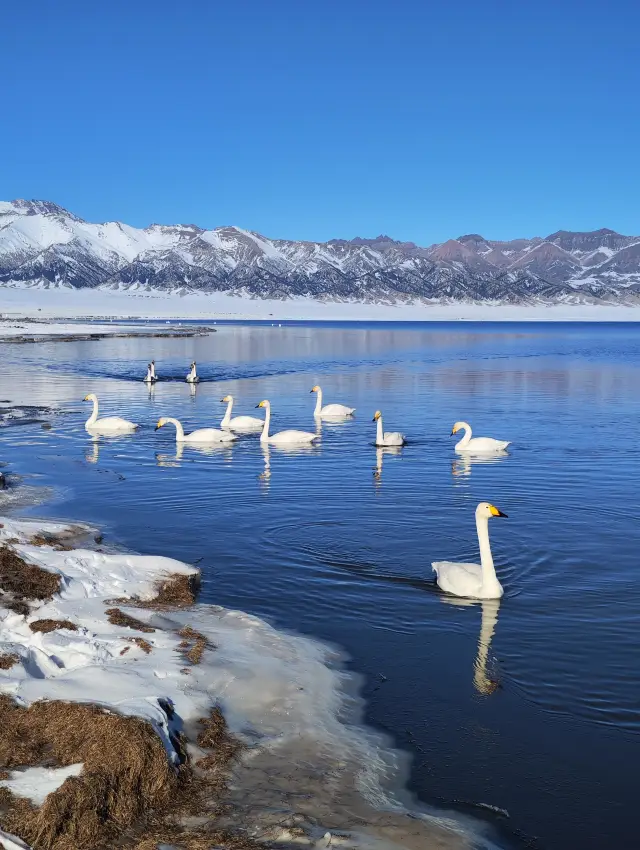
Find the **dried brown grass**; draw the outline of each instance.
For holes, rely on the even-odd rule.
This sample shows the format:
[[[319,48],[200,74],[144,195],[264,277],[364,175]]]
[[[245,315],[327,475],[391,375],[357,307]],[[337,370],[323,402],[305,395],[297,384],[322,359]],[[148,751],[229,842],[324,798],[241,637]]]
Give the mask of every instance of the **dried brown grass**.
[[[3,606],[24,615],[29,613],[29,601],[50,599],[60,588],[60,577],[55,574],[27,562],[8,546],[0,546],[0,590],[2,594],[0,601]]]
[[[144,639],[139,637],[128,638],[147,654],[151,654],[153,647],[151,643]]]
[[[120,605],[156,610],[163,610],[169,608],[182,608],[191,606],[195,601],[199,585],[199,575],[188,575],[176,574],[155,583],[156,595],[151,599],[145,600],[134,597],[132,598],[122,597],[109,600],[109,604]]]
[[[13,796],[7,789],[0,789],[0,820],[4,829],[20,836],[38,850],[110,850],[116,846],[125,850],[155,850],[160,844],[172,844],[184,850],[210,850],[213,846],[233,850],[258,850],[259,845],[243,834],[217,830],[214,817],[221,812],[220,797],[225,788],[228,767],[242,746],[229,735],[221,710],[216,707],[200,721],[199,746],[210,751],[192,767],[184,763],[178,771],[171,769],[161,742],[149,724],[137,718],[124,717],[93,706],[59,702],[39,702],[26,709],[12,702],[8,696],[0,696],[0,770],[45,763],[63,765],[84,762],[82,775],[70,778],[37,809],[28,801]],[[207,817],[207,824],[194,827],[188,825],[192,816]],[[186,758],[185,740],[175,742]]]
[[[29,544],[41,547],[47,546],[55,549],[59,551],[69,551],[73,548],[67,544],[62,542],[59,538],[54,535],[45,533],[38,533],[30,538]]]
[[[41,808],[26,807],[15,800],[7,800],[8,810],[2,821],[4,828],[18,835],[39,850],[77,850],[95,847],[99,840],[111,840],[122,830],[168,806],[181,784],[184,767],[176,772],[170,765],[163,746],[151,725],[138,718],[121,716],[95,706],[53,701],[36,702],[28,708],[20,707],[5,696],[0,696],[0,768],[11,768],[42,763],[44,759],[63,765],[84,762],[81,776],[68,778],[60,788],[48,796]]]
[[[160,581],[156,584],[156,597],[148,604],[160,606],[185,607],[192,605],[195,601],[199,583],[199,577],[196,575],[188,575],[176,574],[164,580]]]
[[[125,613],[118,608],[111,608],[106,611],[108,619],[111,624],[125,627],[146,633],[151,633],[156,632],[154,628],[131,616]]]
[[[183,639],[179,645],[179,650],[190,663],[195,665],[200,663],[205,648],[213,646],[204,635],[187,625],[180,630],[177,634]]]
[[[199,770],[204,770],[215,774],[215,781],[223,781],[227,768],[232,760],[236,758],[242,748],[242,744],[237,739],[230,735],[225,719],[219,707],[214,705],[207,718],[201,718],[199,722],[201,729],[196,741],[200,747],[211,751],[196,763]],[[213,777],[209,777],[209,782],[213,781]]]
[[[40,619],[29,623],[29,627],[31,631],[36,632],[48,633],[60,629],[67,629],[73,631],[78,631],[76,624],[68,620]]]
[[[0,655],[0,669],[5,670],[11,669],[20,659],[19,655],[12,653],[6,653]]]

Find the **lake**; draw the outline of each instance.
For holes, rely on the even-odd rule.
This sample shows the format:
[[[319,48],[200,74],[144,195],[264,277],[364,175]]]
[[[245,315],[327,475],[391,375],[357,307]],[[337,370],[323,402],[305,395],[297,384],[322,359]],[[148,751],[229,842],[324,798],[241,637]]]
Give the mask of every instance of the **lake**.
[[[638,661],[640,657],[640,517],[636,431],[640,410],[640,328],[633,324],[453,324],[217,324],[218,333],[193,339],[131,339],[1,346],[0,398],[61,409],[48,432],[36,424],[0,429],[0,458],[29,484],[52,488],[54,500],[31,512],[93,522],[121,546],[197,563],[203,572],[202,599],[265,616],[275,626],[326,640],[346,650],[351,670],[362,675],[367,721],[412,755],[409,787],[421,800],[493,819],[508,842],[556,850],[637,847],[635,806],[640,724]],[[296,452],[262,448],[256,436],[243,437],[229,448],[176,451],[173,428],[153,431],[159,416],[178,417],[187,431],[220,422],[225,394],[235,395],[234,414],[263,415],[254,406],[264,398],[272,402],[272,431],[293,427],[314,430],[312,385],[321,384],[325,403],[341,402],[357,408],[353,421],[322,425],[319,444]],[[440,593],[433,583],[432,560],[478,560],[473,509],[487,499],[510,516],[489,523],[493,554],[505,594],[501,601],[463,604]],[[450,427],[459,419],[471,422],[475,434],[513,441],[506,457],[482,460],[457,457]],[[143,425],[133,437],[92,440],[82,427],[91,410],[81,399],[90,391],[99,394],[102,415],[119,414]],[[382,410],[385,429],[405,432],[408,442],[400,451],[375,450],[374,410]],[[152,357],[161,381],[151,390],[141,382]],[[194,357],[202,380],[193,391],[183,380]]]

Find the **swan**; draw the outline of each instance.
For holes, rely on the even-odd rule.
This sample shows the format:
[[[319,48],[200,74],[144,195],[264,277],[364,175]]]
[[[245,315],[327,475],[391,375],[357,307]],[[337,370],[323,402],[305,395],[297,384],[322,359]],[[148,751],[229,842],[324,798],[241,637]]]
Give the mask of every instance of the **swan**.
[[[109,417],[98,419],[98,412],[99,408],[97,396],[93,393],[85,396],[84,401],[91,401],[93,404],[93,412],[85,424],[85,429],[92,434],[103,434],[105,435],[131,432],[137,429],[139,425],[119,417]]]
[[[376,446],[400,446],[404,445],[406,441],[404,435],[399,432],[383,432],[382,414],[378,409],[375,413],[372,421],[377,421]]]
[[[144,383],[153,383],[157,382],[157,377],[155,371],[155,364],[153,360],[148,366],[147,374],[144,379]]]
[[[196,361],[192,361],[190,368],[190,372],[186,375],[186,381],[193,384],[199,382],[199,378],[196,371]]]
[[[182,425],[177,419],[169,417],[165,417],[159,419],[155,429],[156,431],[168,424],[174,425],[176,429],[176,443],[206,444],[226,442],[230,442],[236,440],[236,436],[229,432],[214,428],[206,428],[200,429],[185,435]]]
[[[477,531],[479,543],[481,564],[450,562],[445,561],[432,563],[433,570],[436,574],[436,580],[439,587],[446,592],[456,596],[479,599],[497,599],[503,596],[503,589],[496,575],[489,542],[488,521],[491,517],[508,517],[491,503],[482,502],[477,505],[475,513]]]
[[[316,406],[314,410],[314,416],[319,417],[344,417],[351,416],[355,413],[355,408],[351,408],[341,404],[330,404],[323,407],[322,402],[322,389],[317,385],[311,389],[310,393],[317,393],[317,399]]]
[[[455,446],[455,451],[463,452],[463,451],[484,453],[482,452],[495,452],[506,449],[510,442],[508,441],[502,441],[486,437],[478,437],[472,438],[472,431],[471,426],[467,423],[462,421],[454,424],[451,435],[452,436],[460,430],[464,430],[465,433],[462,439]]]
[[[220,424],[222,428],[226,428],[237,431],[250,431],[261,430],[264,425],[264,420],[256,417],[244,415],[245,416],[237,416],[232,418],[231,414],[234,401],[233,396],[228,395],[221,399],[221,403],[228,403],[226,412]]]
[[[273,445],[290,445],[310,443],[316,440],[319,435],[314,433],[297,430],[286,430],[269,436],[270,415],[271,415],[269,400],[262,400],[256,407],[265,409],[266,411],[262,432],[260,438],[261,442]]]

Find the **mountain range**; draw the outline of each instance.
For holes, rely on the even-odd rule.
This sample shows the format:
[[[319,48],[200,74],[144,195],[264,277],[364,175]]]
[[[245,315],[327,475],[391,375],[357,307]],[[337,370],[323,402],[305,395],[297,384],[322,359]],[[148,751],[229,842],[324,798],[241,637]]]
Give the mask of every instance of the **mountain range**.
[[[626,236],[605,228],[590,232],[558,231],[547,236],[496,242],[473,233],[426,247],[384,236],[315,242],[273,239],[231,225],[208,230],[192,225],[152,225],[141,230],[119,222],[89,223],[50,201],[17,200],[0,203],[0,286],[94,288],[129,291],[224,292],[250,297],[283,299],[298,296],[323,300],[342,300],[385,303],[414,301],[438,303],[591,303],[640,304],[640,236]]]

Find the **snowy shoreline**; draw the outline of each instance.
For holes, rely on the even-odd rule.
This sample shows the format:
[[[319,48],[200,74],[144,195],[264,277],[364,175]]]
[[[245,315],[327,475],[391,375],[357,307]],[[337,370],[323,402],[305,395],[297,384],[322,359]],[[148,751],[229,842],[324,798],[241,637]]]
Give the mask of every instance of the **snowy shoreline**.
[[[640,322],[640,306],[556,304],[550,305],[497,305],[456,303],[448,305],[426,304],[369,304],[361,302],[335,302],[298,298],[283,300],[264,300],[219,293],[178,295],[152,291],[121,292],[104,290],[72,290],[65,288],[40,289],[0,287],[0,315],[12,319],[31,317],[39,320],[129,318],[166,320],[170,319],[229,320],[368,321],[605,321]]]
[[[250,747],[234,767],[229,799],[235,813],[225,825],[283,845],[327,846],[326,831],[340,832],[339,844],[361,848],[421,848],[432,845],[454,848],[494,845],[477,833],[483,826],[461,816],[421,808],[403,792],[405,756],[391,749],[378,734],[360,725],[361,701],[352,691],[352,677],[341,671],[337,653],[318,641],[277,631],[260,619],[245,613],[197,603],[183,607],[136,605],[136,600],[153,600],[160,583],[179,577],[196,580],[198,569],[169,558],[104,552],[96,548],[70,548],[92,537],[94,530],[84,525],[0,517],[0,545],[59,580],[59,589],[50,598],[30,603],[28,612],[0,607],[0,653],[11,661],[0,670],[0,692],[26,707],[48,700],[95,705],[149,722],[161,740],[170,764],[180,763],[176,742],[216,705],[221,705],[229,732]],[[24,765],[11,772],[0,785],[40,806],[66,782],[80,781],[82,764],[50,769]],[[293,798],[301,781],[309,793],[286,816],[282,796],[287,786]],[[185,657],[185,635],[201,636],[201,657],[194,664]],[[27,847],[0,832],[0,845],[6,848]],[[2,587],[5,605],[13,602]]]

